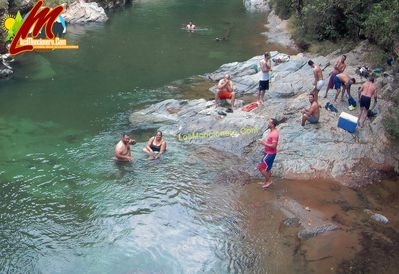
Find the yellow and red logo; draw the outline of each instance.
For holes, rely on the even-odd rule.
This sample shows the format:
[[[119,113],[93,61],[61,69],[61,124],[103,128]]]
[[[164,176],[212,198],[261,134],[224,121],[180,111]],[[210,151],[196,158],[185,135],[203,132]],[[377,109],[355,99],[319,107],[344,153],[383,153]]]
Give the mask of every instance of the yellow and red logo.
[[[12,42],[11,43],[8,50],[11,55],[15,55],[30,51],[39,50],[72,49],[78,49],[79,45],[68,45],[66,39],[61,38],[66,31],[66,26],[61,14],[65,10],[61,4],[52,9],[48,7],[43,7],[43,1],[39,0],[33,7],[23,20],[19,10],[16,16],[6,16],[2,24],[4,29],[8,31],[7,40]]]

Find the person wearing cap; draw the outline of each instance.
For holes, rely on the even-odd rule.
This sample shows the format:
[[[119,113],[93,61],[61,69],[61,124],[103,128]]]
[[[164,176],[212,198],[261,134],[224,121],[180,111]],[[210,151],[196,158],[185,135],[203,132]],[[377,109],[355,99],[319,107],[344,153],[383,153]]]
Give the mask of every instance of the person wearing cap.
[[[260,61],[260,65],[261,75],[260,77],[258,90],[257,99],[258,104],[263,104],[264,102],[264,97],[266,90],[269,90],[270,74],[269,72],[272,71],[271,62],[271,57],[269,52],[265,52],[264,54],[264,58]]]
[[[351,96],[350,91],[351,85],[356,83],[356,82],[355,78],[350,78],[350,76],[348,74],[344,73],[340,73],[334,77],[334,88],[336,89],[337,93],[334,100],[334,103],[336,103],[340,93],[341,93],[341,86],[342,88],[341,102],[343,99],[345,91],[346,90],[350,98]]]
[[[360,87],[358,91],[359,95],[360,113],[358,119],[358,124],[362,129],[364,126],[364,122],[367,116],[369,108],[370,108],[371,101],[371,97],[375,96],[374,97],[374,107],[376,106],[377,102],[377,89],[375,84],[374,83],[374,77],[370,76],[368,80]]]

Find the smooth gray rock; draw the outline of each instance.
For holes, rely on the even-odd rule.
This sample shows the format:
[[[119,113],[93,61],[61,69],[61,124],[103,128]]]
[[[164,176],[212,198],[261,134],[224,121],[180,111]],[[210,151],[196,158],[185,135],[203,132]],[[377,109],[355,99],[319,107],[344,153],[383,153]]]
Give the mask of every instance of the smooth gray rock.
[[[271,10],[270,5],[268,0],[243,0],[245,8],[249,11],[268,12]]]
[[[63,15],[64,20],[69,23],[73,23],[77,24],[91,22],[104,22],[109,19],[105,13],[104,8],[100,7],[97,3],[93,2],[87,3],[81,0],[79,0],[69,5]]]
[[[213,101],[200,100],[167,100],[131,114],[130,121],[138,128],[147,126],[152,123],[185,144],[205,145],[226,153],[230,153],[244,159],[244,163],[236,168],[248,173],[253,177],[260,178],[260,174],[256,167],[262,156],[262,146],[255,141],[265,135],[267,120],[272,117],[284,118],[285,122],[279,125],[280,138],[277,155],[273,168],[274,176],[291,179],[305,179],[324,178],[335,179],[346,185],[355,186],[368,183],[364,179],[364,172],[357,169],[367,162],[367,168],[372,167],[388,169],[398,166],[398,160],[383,126],[383,120],[387,113],[389,102],[379,98],[378,107],[379,114],[375,119],[366,122],[366,126],[352,134],[336,126],[342,110],[358,117],[359,108],[352,112],[347,109],[347,102],[339,102],[335,105],[339,112],[334,113],[321,108],[320,123],[301,126],[301,110],[309,105],[308,94],[312,87],[313,76],[311,68],[306,64],[309,59],[320,65],[326,79],[337,56],[327,58],[323,57],[306,56],[299,54],[291,57],[289,62],[273,66],[270,90],[267,92],[265,105],[250,112],[244,112],[239,108],[226,116],[219,116],[213,106]],[[204,77],[216,82],[227,73],[231,75],[238,98],[245,94],[250,94],[255,99],[259,76],[255,69],[262,57],[256,56],[244,62],[235,62],[223,65],[213,73],[206,74]],[[324,89],[319,97],[319,104],[323,106],[333,99],[334,91],[330,92],[328,100],[323,98]],[[240,134],[240,128],[255,128],[251,134]],[[353,67],[347,67],[348,73],[356,78]],[[352,88],[354,92],[360,84],[355,84]],[[209,90],[216,92],[216,85]],[[272,52],[272,56],[277,56],[278,52]],[[214,132],[223,132],[217,136]]]

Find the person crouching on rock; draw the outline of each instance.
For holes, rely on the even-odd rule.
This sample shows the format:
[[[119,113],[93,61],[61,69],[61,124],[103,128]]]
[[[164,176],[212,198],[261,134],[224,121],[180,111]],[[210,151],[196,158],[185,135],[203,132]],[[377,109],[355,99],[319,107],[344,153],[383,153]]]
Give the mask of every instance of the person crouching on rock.
[[[279,133],[276,127],[278,123],[276,119],[272,118],[268,120],[268,129],[271,130],[265,140],[259,139],[258,143],[264,146],[264,154],[258,168],[262,174],[265,178],[265,182],[262,186],[264,190],[272,184],[271,175],[271,171],[273,164],[275,158],[277,153],[277,148],[279,137]]]
[[[165,141],[163,140],[161,131],[158,131],[155,136],[151,137],[148,141],[145,148],[142,150],[149,155],[149,159],[158,159],[166,150],[167,145]]]
[[[354,78],[350,78],[350,77],[348,74],[344,73],[340,73],[334,77],[334,88],[336,89],[337,93],[334,100],[334,103],[336,103],[338,98],[341,91],[341,86],[342,88],[341,102],[342,101],[343,101],[345,90],[350,98],[351,96],[350,91],[351,85],[356,83],[356,81]]]
[[[306,121],[313,124],[318,123],[320,117],[320,113],[319,106],[315,99],[315,96],[312,92],[309,96],[310,107],[303,109],[302,113],[303,113],[302,117],[302,121],[301,125],[304,126]]]
[[[234,108],[235,97],[235,93],[233,91],[233,84],[231,80],[230,74],[226,74],[223,79],[220,80],[218,84],[218,90],[215,95],[215,102],[217,107],[220,101],[221,100],[225,100],[230,99],[231,101],[231,108],[227,109],[231,112],[232,112],[232,108]]]
[[[125,133],[122,136],[121,140],[118,142],[115,148],[115,159],[118,161],[130,161],[133,159],[131,155],[130,146],[136,144],[136,142],[134,139],[130,139],[129,135]]]

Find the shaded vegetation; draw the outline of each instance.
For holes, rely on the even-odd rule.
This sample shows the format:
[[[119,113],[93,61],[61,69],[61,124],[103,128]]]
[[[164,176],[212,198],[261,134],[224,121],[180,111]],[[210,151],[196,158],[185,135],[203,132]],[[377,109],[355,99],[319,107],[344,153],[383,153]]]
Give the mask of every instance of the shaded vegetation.
[[[356,40],[367,39],[371,42],[376,44],[385,50],[390,51],[393,47],[393,41],[399,33],[399,0],[354,0],[350,1],[342,0],[271,0],[272,5],[278,15],[285,19],[290,18],[295,27],[294,32],[294,37],[298,43],[303,48],[307,50],[312,41],[330,40],[339,43],[341,39],[350,38]]]

